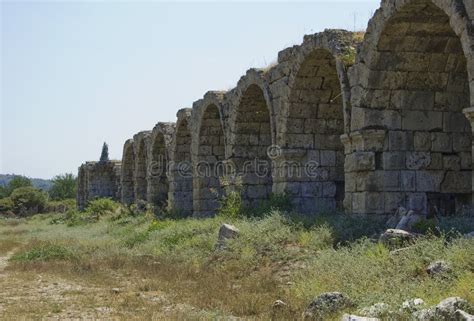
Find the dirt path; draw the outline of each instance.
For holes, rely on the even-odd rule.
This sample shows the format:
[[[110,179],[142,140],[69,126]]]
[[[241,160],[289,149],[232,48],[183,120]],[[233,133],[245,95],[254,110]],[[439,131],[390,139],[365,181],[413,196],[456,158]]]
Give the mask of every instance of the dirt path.
[[[29,320],[35,319],[48,320],[79,320],[83,319],[92,320],[151,320],[196,320],[207,313],[188,305],[171,302],[165,293],[158,291],[137,291],[133,280],[123,275],[118,274],[114,276],[120,284],[121,288],[113,288],[95,285],[88,280],[82,279],[66,279],[50,273],[39,274],[34,272],[24,271],[15,271],[8,267],[10,258],[15,252],[11,251],[4,256],[0,256],[0,320],[10,320],[14,319]]]
[[[8,261],[13,254],[14,254],[14,250],[13,250],[9,252],[4,256],[0,256],[0,276],[1,278],[4,274],[4,270],[7,266],[8,265]]]

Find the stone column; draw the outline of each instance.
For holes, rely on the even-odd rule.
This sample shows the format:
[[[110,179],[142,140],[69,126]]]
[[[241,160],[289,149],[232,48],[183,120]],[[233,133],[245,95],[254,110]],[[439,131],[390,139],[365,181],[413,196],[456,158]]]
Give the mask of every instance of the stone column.
[[[385,175],[380,163],[383,155],[386,130],[359,130],[351,133],[342,135],[341,138],[345,148],[345,162],[344,166],[345,176],[345,192],[344,207],[347,212],[358,214],[385,214],[385,197],[383,189],[385,181]]]
[[[474,107],[469,107],[471,108],[465,108],[463,111],[464,114],[469,121],[471,126],[472,131],[474,137]],[[471,168],[472,182],[472,187],[471,206],[472,206],[474,199],[474,175]],[[474,140],[471,139],[472,145],[472,150],[471,152],[473,156],[474,154]],[[474,157],[473,160],[474,162]]]

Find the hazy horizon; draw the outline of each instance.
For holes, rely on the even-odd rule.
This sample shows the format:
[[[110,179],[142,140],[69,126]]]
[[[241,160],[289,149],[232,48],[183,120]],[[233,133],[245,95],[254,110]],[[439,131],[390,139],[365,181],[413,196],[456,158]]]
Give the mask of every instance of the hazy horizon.
[[[303,36],[330,28],[365,30],[368,20],[379,5],[379,0],[365,1],[318,1],[297,3],[271,2],[179,3],[145,2],[137,3],[113,2],[20,2],[10,1],[1,3],[1,32],[0,173],[48,179],[58,174],[70,172],[76,175],[81,162],[99,160],[103,141],[108,142],[110,159],[121,159],[123,143],[135,133],[144,130],[151,130],[158,121],[174,121],[178,109],[190,106],[208,90],[226,90],[232,88],[248,68],[263,67],[276,60],[278,51],[302,42]]]

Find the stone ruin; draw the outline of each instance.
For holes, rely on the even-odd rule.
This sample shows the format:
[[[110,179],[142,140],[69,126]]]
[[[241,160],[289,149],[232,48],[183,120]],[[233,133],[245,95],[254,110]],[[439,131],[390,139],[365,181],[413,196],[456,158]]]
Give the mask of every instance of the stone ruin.
[[[472,132],[474,117],[474,3],[470,0],[384,0],[370,21],[365,35],[341,30],[329,30],[305,37],[302,44],[282,50],[275,64],[264,69],[249,69],[234,89],[225,92],[209,91],[190,108],[178,110],[176,124],[158,123],[153,130],[140,132],[125,142],[120,172],[118,163],[112,162],[107,166],[89,162],[79,168],[78,206],[82,208],[92,197],[111,197],[128,205],[141,201],[199,217],[213,215],[219,205],[218,199],[229,189],[239,189],[247,206],[256,206],[272,193],[288,195],[297,210],[303,213],[340,209],[357,214],[391,214],[400,206],[424,213],[434,209],[450,215],[472,204]]]
[[[78,180],[77,203],[78,209],[83,210],[87,205],[88,201],[98,198],[107,197],[115,200],[119,200],[121,196],[121,161],[108,161],[106,162],[86,162],[79,167],[78,174]]]

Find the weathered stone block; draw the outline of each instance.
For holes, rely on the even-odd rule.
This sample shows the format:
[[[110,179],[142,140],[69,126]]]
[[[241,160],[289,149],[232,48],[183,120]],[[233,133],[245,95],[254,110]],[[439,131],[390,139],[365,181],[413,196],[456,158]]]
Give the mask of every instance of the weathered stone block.
[[[427,152],[408,152],[406,155],[406,168],[412,170],[417,170],[427,168],[431,163],[431,154]]]
[[[402,169],[406,168],[405,167],[405,162],[406,152],[384,152],[382,158],[383,156],[383,168],[387,170]]]
[[[432,110],[434,105],[435,93],[431,91],[416,91],[400,90],[398,91],[393,91],[391,98],[391,107],[397,109],[423,110]]]
[[[414,135],[414,147],[416,151],[429,151],[431,148],[431,134],[428,132],[415,132]]]
[[[459,171],[461,167],[460,158],[458,155],[447,155],[443,156],[443,168],[447,170]]]
[[[414,171],[401,171],[400,174],[400,183],[401,191],[409,192],[411,191],[415,191],[416,189],[416,172]]]
[[[332,150],[322,150],[320,153],[320,165],[323,166],[335,166],[336,164],[336,152]]]
[[[442,133],[433,133],[431,134],[432,142],[432,151],[437,152],[442,152],[447,153],[452,152],[452,145],[453,147],[451,136],[450,134],[441,132]]]
[[[414,130],[412,131],[420,130],[425,130],[430,131],[443,129],[443,116],[442,112],[428,111],[422,111],[402,110],[402,130]]]
[[[345,169],[346,172],[362,171],[375,170],[375,153],[371,152],[355,152],[346,156]]]
[[[412,132],[400,131],[390,131],[389,134],[389,150],[392,151],[397,151],[412,150],[414,142],[413,141],[413,134]]]
[[[439,192],[441,183],[444,177],[444,171],[425,171],[421,170],[416,172],[416,190],[419,192]]]

